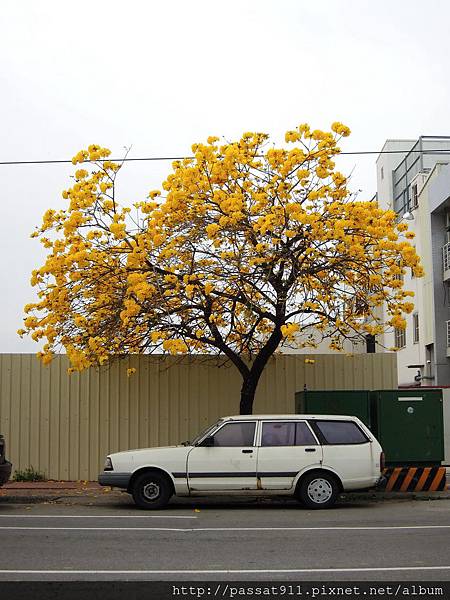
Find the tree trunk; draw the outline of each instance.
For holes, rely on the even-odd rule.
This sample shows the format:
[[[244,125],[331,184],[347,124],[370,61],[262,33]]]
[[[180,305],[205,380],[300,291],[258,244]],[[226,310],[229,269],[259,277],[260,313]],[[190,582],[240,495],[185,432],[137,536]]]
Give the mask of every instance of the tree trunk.
[[[242,370],[243,382],[241,389],[240,410],[240,415],[247,415],[252,414],[255,394],[261,375],[269,359],[273,354],[282,338],[281,327],[277,326],[266,343],[257,356],[250,370],[246,372]]]
[[[240,405],[240,415],[248,415],[252,414],[253,408],[254,399],[256,391],[260,376],[260,374],[250,372],[248,376],[244,378],[243,383],[241,388]]]

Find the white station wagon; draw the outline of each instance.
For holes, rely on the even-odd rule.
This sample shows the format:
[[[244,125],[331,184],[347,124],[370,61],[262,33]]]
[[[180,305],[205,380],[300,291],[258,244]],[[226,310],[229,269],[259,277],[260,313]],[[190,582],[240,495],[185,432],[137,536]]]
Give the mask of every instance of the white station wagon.
[[[99,484],[122,488],[132,495],[137,506],[146,509],[159,509],[167,504],[172,495],[188,497],[217,494],[256,496],[294,496],[309,508],[327,508],[333,505],[340,492],[368,489],[376,485],[381,475],[384,459],[381,446],[367,427],[357,417],[336,415],[250,415],[223,417],[191,441],[176,446],[142,449],[119,452],[107,456],[103,472],[99,476]]]

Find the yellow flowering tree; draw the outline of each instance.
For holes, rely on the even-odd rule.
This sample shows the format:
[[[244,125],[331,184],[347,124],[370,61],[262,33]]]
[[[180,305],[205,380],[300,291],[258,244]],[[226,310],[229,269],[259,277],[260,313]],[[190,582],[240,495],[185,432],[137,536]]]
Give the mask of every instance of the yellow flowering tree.
[[[73,164],[82,163],[76,172],[74,185],[63,192],[67,208],[47,211],[34,234],[50,250],[45,265],[33,271],[31,283],[38,288],[38,301],[26,306],[23,334],[28,333],[36,340],[46,340],[40,357],[46,364],[56,351],[66,350],[73,370],[79,370],[133,353],[217,353],[226,356],[238,369],[242,377],[240,413],[251,413],[259,378],[268,361],[282,342],[299,346],[314,345],[311,328],[330,338],[330,345],[339,350],[343,340],[381,333],[386,326],[405,327],[403,315],[413,308],[399,276],[410,266],[418,277],[422,270],[405,225],[397,222],[395,212],[381,210],[375,202],[358,202],[348,191],[346,177],[335,170],[333,159],[340,151],[337,143],[351,132],[342,123],[333,123],[330,133],[312,129],[306,124],[286,133],[286,147],[270,147],[268,134],[244,133],[239,141],[221,144],[216,136],[192,147],[194,157],[174,162],[173,169],[162,185],[163,191],[151,191],[148,198],[129,207],[119,205],[114,188],[120,165],[109,160],[109,150],[94,145],[74,156]],[[382,323],[380,308],[384,303],[389,320]]]

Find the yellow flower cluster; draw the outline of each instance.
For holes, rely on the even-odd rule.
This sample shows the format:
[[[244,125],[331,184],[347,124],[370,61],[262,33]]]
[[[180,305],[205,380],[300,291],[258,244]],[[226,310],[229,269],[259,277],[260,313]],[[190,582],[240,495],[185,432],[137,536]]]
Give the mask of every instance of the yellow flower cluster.
[[[163,342],[163,349],[167,351],[173,355],[186,353],[188,350],[186,343],[181,340],[177,339],[170,339]]]
[[[292,338],[297,331],[299,330],[299,326],[298,323],[289,323],[281,326],[281,331],[284,337],[288,338]]]
[[[341,136],[345,137],[349,136],[351,132],[350,129],[346,126],[339,122],[334,122],[331,126],[332,131],[336,133]]]
[[[88,147],[88,150],[82,150],[75,155],[72,159],[72,163],[75,165],[82,162],[89,161],[97,161],[104,158],[108,157],[111,153],[109,149],[93,144]],[[77,171],[78,174],[81,171]],[[76,174],[77,180],[78,178]]]
[[[406,327],[406,323],[405,319],[400,316],[399,314],[396,314],[391,318],[390,323],[394,328],[403,329],[407,328]]]

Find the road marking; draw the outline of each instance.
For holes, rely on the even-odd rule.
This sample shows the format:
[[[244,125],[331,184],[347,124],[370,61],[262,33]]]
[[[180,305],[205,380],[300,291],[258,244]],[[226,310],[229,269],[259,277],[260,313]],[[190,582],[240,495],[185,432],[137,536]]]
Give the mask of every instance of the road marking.
[[[145,519],[153,518],[176,519],[197,519],[197,516],[162,515],[88,515],[43,515],[21,514],[10,515],[0,514],[0,518],[31,518],[35,519],[40,518],[59,518],[57,519],[71,518],[75,519],[80,518],[84,519],[93,518],[99,519],[103,518],[122,519],[120,518]]]
[[[180,528],[136,527],[63,527],[25,526],[1,526],[0,530],[22,530],[29,531],[33,530],[58,531],[103,531],[107,532],[118,531],[159,531],[182,532],[189,532],[198,531],[195,529]]]
[[[392,526],[340,527],[233,527],[227,528],[223,527],[201,528],[181,528],[159,527],[66,527],[22,526],[0,526],[0,530],[53,530],[76,531],[128,531],[153,531],[184,532],[188,533],[197,532],[256,531],[339,531],[364,531],[383,530],[387,531],[394,530],[417,530],[440,529],[449,529],[450,525],[421,525],[417,526]]]
[[[450,570],[450,566],[401,566],[397,567],[337,568],[285,569],[225,569],[203,570],[0,570],[0,575],[5,574],[18,574],[25,575],[29,574],[52,575],[100,575],[151,575],[180,574],[184,575],[195,574],[260,574],[321,573],[365,572],[378,572],[411,571]]]

